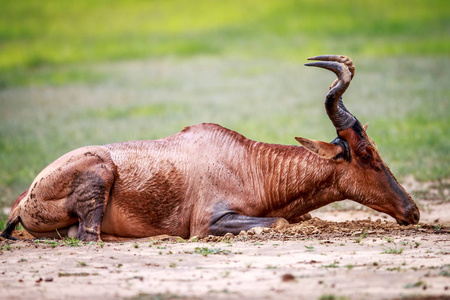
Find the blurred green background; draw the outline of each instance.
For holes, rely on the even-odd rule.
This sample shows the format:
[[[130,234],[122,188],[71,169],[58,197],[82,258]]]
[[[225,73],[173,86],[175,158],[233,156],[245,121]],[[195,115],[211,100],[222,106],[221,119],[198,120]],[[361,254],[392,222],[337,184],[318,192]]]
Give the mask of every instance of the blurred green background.
[[[308,56],[323,54],[342,54],[350,56],[356,63],[356,75],[344,98],[347,108],[364,123],[370,122],[369,133],[377,144],[384,158],[400,180],[408,176],[424,181],[449,179],[450,175],[450,87],[450,1],[442,1],[260,1],[249,0],[231,1],[3,1],[0,10],[0,207],[10,205],[19,194],[28,187],[39,171],[59,156],[75,148],[91,144],[102,144],[127,140],[160,138],[178,132],[185,126],[202,122],[220,123],[253,139],[272,143],[295,144],[294,135],[330,141],[335,137],[335,131],[325,113],[323,99],[335,75],[324,70],[307,68],[302,65]]]

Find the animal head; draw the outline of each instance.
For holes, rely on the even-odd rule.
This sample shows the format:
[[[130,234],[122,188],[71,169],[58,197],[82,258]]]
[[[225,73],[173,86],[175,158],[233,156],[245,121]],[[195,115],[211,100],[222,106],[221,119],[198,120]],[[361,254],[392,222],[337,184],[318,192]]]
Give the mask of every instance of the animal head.
[[[336,165],[337,183],[339,191],[347,198],[370,207],[374,209],[388,214],[395,218],[400,225],[417,224],[420,217],[419,209],[411,197],[399,183],[383,160],[375,144],[367,133],[367,123],[364,127],[347,109],[342,102],[342,96],[354,75],[355,69],[353,63],[348,57],[335,55],[315,56],[307,60],[317,60],[305,65],[324,68],[333,71],[338,77],[331,86],[326,98],[325,106],[327,113],[337,132],[337,138],[330,143],[302,138],[296,138],[297,141],[314,154],[322,158],[334,161]]]

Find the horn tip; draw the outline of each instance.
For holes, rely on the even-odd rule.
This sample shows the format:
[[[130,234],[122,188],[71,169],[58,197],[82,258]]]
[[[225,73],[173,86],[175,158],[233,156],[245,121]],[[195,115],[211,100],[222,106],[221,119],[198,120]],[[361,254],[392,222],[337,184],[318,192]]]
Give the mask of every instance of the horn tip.
[[[324,56],[320,55],[318,56],[316,56],[308,57],[307,60],[322,60],[322,57]]]

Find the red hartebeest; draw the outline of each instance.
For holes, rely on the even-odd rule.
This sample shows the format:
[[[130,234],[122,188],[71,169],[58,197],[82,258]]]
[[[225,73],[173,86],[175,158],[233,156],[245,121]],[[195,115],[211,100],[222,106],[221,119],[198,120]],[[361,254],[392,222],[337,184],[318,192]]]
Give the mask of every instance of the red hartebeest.
[[[202,124],[188,127],[179,133],[164,139],[149,141],[137,141],[85,147],[69,152],[46,167],[35,179],[28,190],[17,199],[10,214],[6,228],[1,236],[11,239],[11,233],[19,221],[28,232],[37,237],[55,237],[68,234],[87,241],[145,237],[163,234],[180,236],[186,238],[190,236],[222,235],[228,232],[236,234],[256,226],[279,227],[289,222],[297,222],[309,217],[308,212],[332,202],[349,199],[390,215],[400,224],[416,224],[419,220],[419,210],[410,196],[398,182],[382,159],[375,144],[366,133],[366,128],[345,108],[341,97],[349,85],[355,69],[351,60],[344,56],[327,55],[310,58],[317,61],[306,65],[329,69],[338,76],[326,96],[326,111],[337,131],[337,138],[330,143],[300,138],[295,139],[304,146],[276,145],[253,141],[235,132],[214,124]]]

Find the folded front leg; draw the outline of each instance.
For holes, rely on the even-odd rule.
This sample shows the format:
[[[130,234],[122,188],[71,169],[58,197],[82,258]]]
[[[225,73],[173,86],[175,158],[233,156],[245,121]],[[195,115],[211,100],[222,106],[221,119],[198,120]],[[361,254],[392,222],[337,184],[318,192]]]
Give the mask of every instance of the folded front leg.
[[[289,224],[286,220],[282,218],[272,217],[252,217],[239,214],[235,212],[228,212],[215,219],[211,224],[209,228],[210,234],[215,235],[224,235],[227,233],[239,234],[243,230],[248,230],[255,227],[268,227],[276,229],[280,229],[285,227]]]

